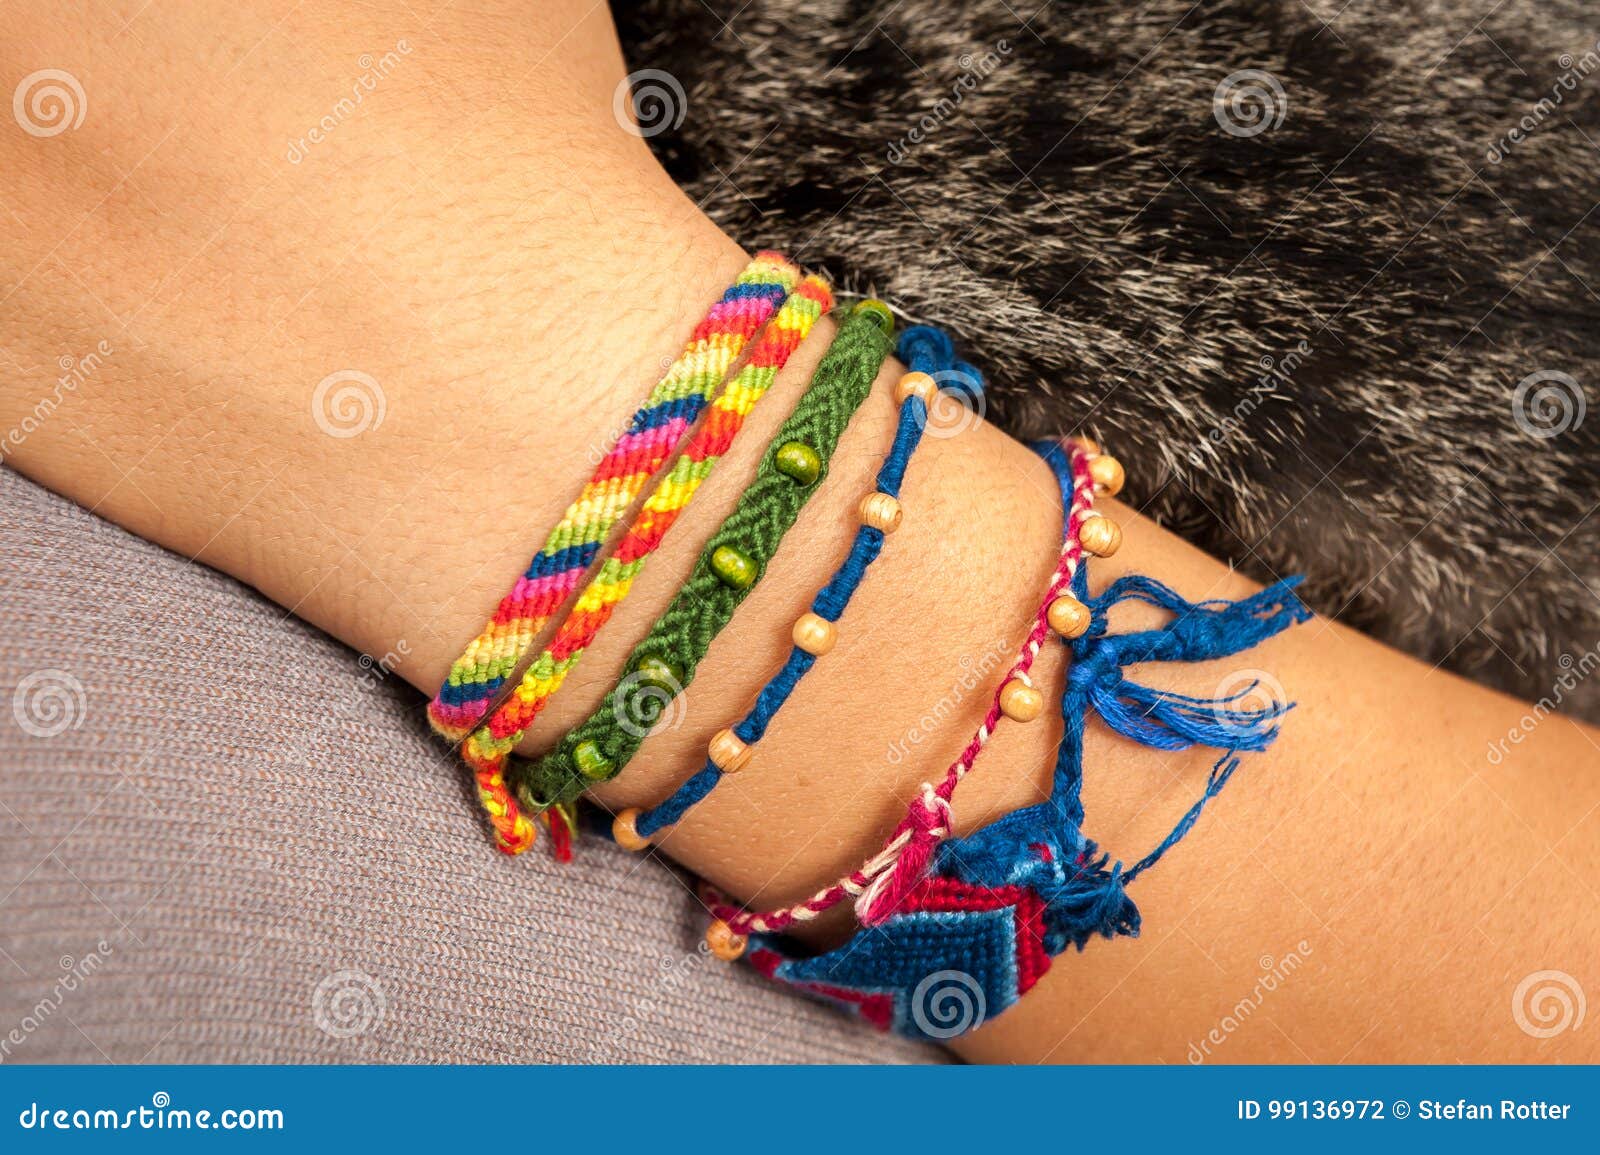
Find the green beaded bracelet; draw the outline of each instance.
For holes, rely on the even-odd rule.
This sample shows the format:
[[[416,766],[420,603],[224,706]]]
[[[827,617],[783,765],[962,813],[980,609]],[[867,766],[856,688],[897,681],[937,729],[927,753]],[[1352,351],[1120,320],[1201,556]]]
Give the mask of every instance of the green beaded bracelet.
[[[843,430],[867,396],[892,347],[880,312],[859,306],[842,325],[799,402],[765,452],[754,479],[734,509],[705,546],[688,580],[625,664],[626,674],[591,716],[566,735],[553,751],[536,760],[512,758],[505,777],[523,805],[535,811],[572,801],[596,783],[619,774],[639,748],[649,730],[637,722],[631,697],[643,683],[675,695],[689,684],[708,647],[762,576],[773,554],[824,476]]]

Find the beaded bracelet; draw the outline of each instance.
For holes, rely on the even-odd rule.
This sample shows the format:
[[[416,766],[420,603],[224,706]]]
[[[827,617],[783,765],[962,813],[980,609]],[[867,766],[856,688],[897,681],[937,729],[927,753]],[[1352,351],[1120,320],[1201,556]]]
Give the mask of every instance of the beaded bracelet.
[[[1079,566],[1071,581],[1072,600],[1053,624],[1073,655],[1060,706],[1064,724],[1048,800],[1014,812],[971,835],[939,845],[923,877],[897,897],[882,918],[835,950],[809,957],[798,954],[777,935],[761,934],[752,939],[751,962],[767,977],[852,1011],[873,1026],[923,1040],[947,1041],[980,1025],[1013,1004],[1047,971],[1054,956],[1099,936],[1138,935],[1141,915],[1124,889],[1185,836],[1240,763],[1236,751],[1266,749],[1291,705],[1271,700],[1254,709],[1240,704],[1256,690],[1253,684],[1227,698],[1201,699],[1135,685],[1124,676],[1123,666],[1154,661],[1202,661],[1236,654],[1311,616],[1291,590],[1298,580],[1281,581],[1242,601],[1190,603],[1165,586],[1146,577],[1123,577],[1094,599],[1088,596],[1087,566]],[[1174,751],[1205,744],[1223,749],[1200,796],[1156,848],[1125,871],[1082,833],[1083,732],[1091,707],[1116,732],[1149,746]],[[1090,483],[1091,452],[1048,445],[1037,448],[1054,469],[1070,510]],[[1173,615],[1158,629],[1111,635],[1105,622],[1110,608],[1125,601],[1144,601]],[[726,956],[741,944],[728,926],[741,912],[710,891],[707,902],[720,919],[710,940]]]
[[[508,772],[523,806],[537,810],[572,801],[594,784],[617,775],[642,744],[648,728],[639,724],[629,698],[645,686],[673,698],[689,685],[709,645],[764,574],[773,553],[824,476],[842,430],[865,399],[891,348],[878,316],[869,310],[857,310],[843,323],[800,402],[769,445],[753,481],[733,511],[707,542],[689,578],[625,664],[625,675],[591,716],[568,734],[555,749],[538,760],[513,760]],[[716,758],[732,761],[739,753],[719,742]]]
[[[765,326],[799,281],[799,270],[779,253],[761,252],[747,266],[695,329],[689,342],[630,421],[626,431],[599,462],[590,479],[481,632],[455,662],[427,713],[436,732],[456,743],[464,739],[495,703],[506,680],[515,672],[543,628],[577,586],[618,521],[695,421],[749,340]]]
[[[727,906],[707,936],[718,956],[737,958],[749,933],[782,931],[796,923],[814,919],[846,898],[856,899],[857,918],[869,926],[924,872],[938,843],[950,833],[951,797],[962,779],[969,773],[996,730],[1002,717],[1026,724],[1042,714],[1045,700],[1029,679],[1030,668],[1051,628],[1075,629],[1089,620],[1086,609],[1067,591],[1085,550],[1109,557],[1120,545],[1120,529],[1092,509],[1095,481],[1089,471],[1089,454],[1084,455],[1083,484],[1063,489],[1067,508],[1063,523],[1063,543],[1055,571],[1016,658],[994,692],[985,718],[937,788],[926,782],[883,848],[863,865],[795,906],[759,914]],[[1107,486],[1121,484],[1120,468],[1101,468]]]
[[[897,384],[895,394],[901,406],[894,439],[871,491],[858,505],[859,526],[850,551],[829,581],[817,592],[808,611],[792,627],[792,648],[785,663],[758,693],[746,717],[714,738],[704,766],[662,803],[650,809],[629,808],[616,815],[612,829],[614,840],[629,850],[644,850],[659,831],[674,824],[715,789],[724,775],[742,769],[774,719],[817,660],[835,647],[836,625],[887,539],[901,524],[900,490],[908,464],[920,443],[928,421],[928,402],[940,386],[934,374],[949,374],[956,364],[948,337],[935,328],[920,326],[902,333],[896,353],[910,369]],[[981,391],[982,379],[966,366],[970,390]],[[858,306],[877,312],[878,301],[867,301]]]
[[[629,591],[633,582],[706,477],[730,447],[746,419],[820,316],[832,306],[831,292],[823,279],[808,275],[784,303],[752,349],[745,365],[711,405],[711,409],[614,551],[587,584],[551,640],[524,673],[517,687],[464,742],[461,755],[476,774],[481,802],[494,823],[499,847],[508,854],[519,854],[532,844],[532,823],[520,813],[514,794],[506,787],[502,771],[512,751]]]

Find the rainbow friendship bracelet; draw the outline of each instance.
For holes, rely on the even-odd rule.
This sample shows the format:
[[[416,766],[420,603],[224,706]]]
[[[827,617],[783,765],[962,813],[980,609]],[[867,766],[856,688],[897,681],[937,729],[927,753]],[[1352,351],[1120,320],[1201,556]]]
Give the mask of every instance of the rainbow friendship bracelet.
[[[464,742],[461,754],[477,776],[480,798],[495,827],[498,847],[507,853],[518,854],[532,845],[534,828],[505,784],[504,769],[511,752],[625,597],[650,556],[734,440],[747,418],[816,322],[832,305],[832,295],[825,280],[808,275],[790,295],[750,352],[745,365],[711,405],[708,413],[614,552],[589,581],[550,642],[528,668],[514,691]]]
[[[759,252],[695,329],[688,344],[629,422],[627,430],[599,462],[589,480],[481,632],[455,662],[428,711],[434,730],[453,742],[461,742],[487,714],[541,632],[579,583],[619,520],[694,423],[750,339],[764,328],[799,280],[799,270],[779,253]]]
[[[893,443],[876,477],[873,491],[864,496],[857,509],[861,523],[846,558],[813,599],[810,610],[793,624],[791,653],[779,671],[762,687],[744,718],[718,735],[702,769],[679,786],[665,801],[647,810],[628,808],[617,815],[612,830],[614,839],[627,850],[643,850],[660,831],[677,823],[688,811],[711,793],[725,775],[743,767],[755,746],[817,660],[831,651],[836,643],[836,625],[887,540],[901,523],[900,491],[908,465],[920,443],[928,421],[928,402],[939,387],[935,374],[961,373],[968,392],[981,393],[982,379],[969,365],[957,368],[949,338],[933,327],[919,326],[902,332],[896,351],[910,371],[897,382],[896,394],[901,406]]]

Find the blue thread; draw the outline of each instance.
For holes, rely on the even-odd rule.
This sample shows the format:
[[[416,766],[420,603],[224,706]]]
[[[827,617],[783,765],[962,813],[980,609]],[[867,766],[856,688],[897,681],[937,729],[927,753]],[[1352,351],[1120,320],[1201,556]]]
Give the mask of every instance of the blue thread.
[[[943,331],[929,326],[914,326],[901,333],[896,352],[910,369],[936,375],[942,386],[950,382],[952,372],[963,378],[954,384],[975,394],[982,391],[982,377],[975,368],[955,360],[953,344]],[[864,525],[859,528],[847,557],[814,598],[811,611],[830,622],[837,622],[882,549],[886,537],[880,529]],[[817,659],[795,646],[779,671],[763,686],[748,714],[732,727],[735,735],[748,746],[758,742]],[[921,441],[928,417],[925,402],[911,395],[902,403],[895,438],[875,480],[876,491],[898,499],[911,457]],[[639,835],[647,838],[680,821],[685,814],[714,790],[724,775],[709,757],[703,767],[674,791],[665,801],[641,814],[634,825]]]
[[[1225,786],[1241,762],[1237,751],[1264,749],[1278,734],[1277,722],[1294,704],[1273,702],[1251,709],[1238,705],[1256,686],[1225,697],[1201,698],[1143,687],[1125,677],[1123,666],[1148,661],[1201,661],[1236,654],[1312,616],[1292,591],[1299,578],[1282,581],[1238,602],[1214,599],[1191,603],[1166,586],[1148,577],[1123,577],[1095,598],[1089,598],[1086,559],[1075,573],[1071,589],[1092,611],[1091,627],[1079,639],[1063,640],[1073,655],[1062,699],[1063,730],[1049,800],[1011,813],[965,837],[940,844],[929,880],[978,888],[990,896],[1024,890],[1043,903],[1038,940],[1048,958],[1100,936],[1138,935],[1142,919],[1125,888],[1188,834],[1209,800]],[[802,987],[866,1018],[864,995],[892,1009],[874,1020],[912,1038],[949,1038],[950,1032],[928,1033],[927,987],[942,975],[959,973],[981,992],[989,1020],[1022,997],[1015,961],[1034,933],[1019,924],[1022,906],[954,911],[931,918],[918,908],[895,914],[836,949],[807,957],[776,935],[752,935],[751,950],[767,956],[761,965],[775,980]],[[1155,748],[1176,750],[1202,744],[1222,749],[1201,794],[1162,841],[1130,868],[1113,861],[1082,833],[1083,733],[1091,709],[1118,733]],[[1110,634],[1106,619],[1111,607],[1126,601],[1145,602],[1172,615],[1160,629]],[[1071,509],[1073,482],[1069,454],[1055,442],[1032,445],[1050,466],[1061,488],[1064,508]]]

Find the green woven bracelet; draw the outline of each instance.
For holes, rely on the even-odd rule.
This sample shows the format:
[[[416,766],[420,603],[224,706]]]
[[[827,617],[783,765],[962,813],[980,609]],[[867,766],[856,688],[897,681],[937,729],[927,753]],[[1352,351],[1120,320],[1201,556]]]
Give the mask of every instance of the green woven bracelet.
[[[880,318],[869,311],[856,311],[843,323],[799,402],[767,448],[751,486],[705,546],[687,582],[628,659],[626,673],[591,716],[567,734],[555,749],[537,760],[512,758],[505,773],[521,804],[534,811],[574,800],[596,783],[615,777],[635,755],[656,716],[690,683],[709,646],[765,572],[770,559],[823,478],[843,430],[871,390],[872,383],[892,349]]]

